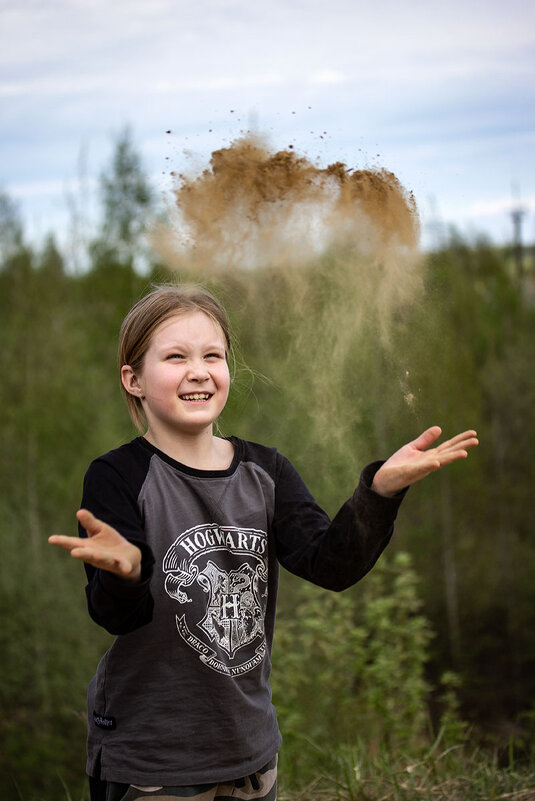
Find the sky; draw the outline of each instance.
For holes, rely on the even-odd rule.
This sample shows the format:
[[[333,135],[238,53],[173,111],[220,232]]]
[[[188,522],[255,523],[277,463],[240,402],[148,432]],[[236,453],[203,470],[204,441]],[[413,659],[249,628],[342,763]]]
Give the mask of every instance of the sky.
[[[91,218],[98,208],[99,176],[110,162],[117,136],[128,126],[144,167],[162,203],[169,202],[173,171],[207,167],[211,151],[227,146],[248,129],[262,134],[274,149],[289,147],[323,166],[337,160],[355,168],[383,167],[392,171],[415,196],[422,220],[422,247],[437,245],[451,225],[468,238],[483,234],[498,244],[512,240],[511,209],[522,208],[524,241],[535,241],[535,3],[525,0],[373,1],[348,0],[113,0],[0,0],[0,189],[18,204],[28,239],[39,243],[52,230],[64,242],[75,212]]]

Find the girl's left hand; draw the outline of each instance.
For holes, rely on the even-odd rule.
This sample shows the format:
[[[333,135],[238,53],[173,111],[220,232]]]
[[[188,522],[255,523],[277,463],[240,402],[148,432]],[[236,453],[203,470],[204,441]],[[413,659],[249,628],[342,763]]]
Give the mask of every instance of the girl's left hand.
[[[442,432],[440,426],[433,426],[425,431],[413,441],[405,445],[393,454],[381,467],[375,475],[371,488],[380,495],[390,497],[433,472],[448,464],[468,456],[468,449],[478,445],[477,433],[472,430],[466,431],[458,435],[436,447],[426,450],[433,443],[438,439]]]

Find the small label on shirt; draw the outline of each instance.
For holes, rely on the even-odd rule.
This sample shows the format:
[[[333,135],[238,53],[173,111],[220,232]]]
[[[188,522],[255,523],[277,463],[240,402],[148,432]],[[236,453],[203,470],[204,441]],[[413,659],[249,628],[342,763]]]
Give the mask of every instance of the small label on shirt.
[[[114,717],[108,716],[100,715],[93,711],[93,719],[96,726],[100,728],[105,729],[112,730],[116,728],[116,721]]]

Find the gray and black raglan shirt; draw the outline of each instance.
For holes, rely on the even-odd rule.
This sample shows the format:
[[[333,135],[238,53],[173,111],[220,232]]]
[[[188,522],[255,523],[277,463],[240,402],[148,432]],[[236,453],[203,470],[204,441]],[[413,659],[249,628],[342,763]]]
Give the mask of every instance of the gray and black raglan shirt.
[[[88,773],[114,782],[170,786],[228,781],[254,773],[277,753],[281,741],[269,685],[279,563],[296,575],[329,589],[342,590],[354,584],[371,568],[390,539],[402,495],[385,499],[370,489],[379,462],[366,467],[355,492],[332,521],[315,501],[292,465],[278,450],[230,437],[236,451],[230,468],[220,471],[201,471],[182,465],[139,438],[95,460],[86,473],[82,505],[142,548],[142,575],[140,583],[131,584],[107,572],[86,565],[88,606],[93,619],[117,637],[99,664],[88,691]]]

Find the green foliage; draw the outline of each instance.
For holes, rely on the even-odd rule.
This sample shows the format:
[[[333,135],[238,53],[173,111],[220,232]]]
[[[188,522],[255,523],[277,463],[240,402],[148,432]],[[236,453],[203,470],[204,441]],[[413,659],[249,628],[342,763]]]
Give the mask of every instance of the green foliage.
[[[153,192],[144,173],[139,154],[134,147],[130,130],[126,128],[117,139],[109,171],[105,171],[101,177],[101,199],[103,216],[100,237],[92,243],[91,249],[94,265],[101,266],[117,263],[124,265],[140,265],[147,257],[143,243],[143,237],[154,209],[154,201]]]
[[[17,207],[13,200],[7,196],[4,192],[0,192],[0,256],[2,265],[5,266],[13,256],[17,254],[23,247],[23,234],[22,225]]]
[[[399,552],[392,560],[383,557],[358,590],[335,594],[303,584],[299,586],[297,602],[279,615],[276,634],[272,683],[275,703],[283,731],[282,772],[299,784],[313,771],[318,759],[316,751],[344,746],[365,735],[371,749],[385,746],[390,749],[417,747],[427,735],[427,699],[429,690],[424,674],[431,634],[428,623],[422,614],[416,579],[408,554]],[[303,747],[304,740],[316,745]]]

